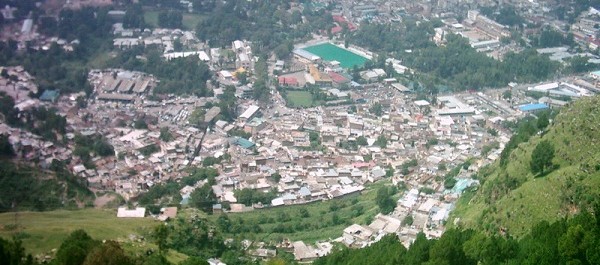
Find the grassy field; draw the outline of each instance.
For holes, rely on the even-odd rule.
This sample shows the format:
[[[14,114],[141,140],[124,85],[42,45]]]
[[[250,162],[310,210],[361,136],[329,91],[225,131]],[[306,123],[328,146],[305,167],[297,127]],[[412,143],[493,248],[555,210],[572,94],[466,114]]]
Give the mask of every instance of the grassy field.
[[[319,56],[324,60],[329,61],[338,61],[342,67],[347,68],[351,68],[355,66],[362,66],[368,59],[352,52],[348,50],[344,49],[330,43],[321,44],[304,48],[303,49],[309,52]]]
[[[19,212],[17,218],[18,228],[14,230],[15,218],[15,213],[4,213],[0,214],[0,237],[9,238],[17,234],[23,240],[24,246],[28,252],[34,254],[43,253],[59,247],[62,241],[73,231],[79,229],[83,229],[92,237],[99,240],[110,239],[115,240],[128,238],[130,234],[143,235],[147,234],[158,222],[150,218],[131,218],[125,219],[116,217],[116,210],[92,209],[84,209],[73,211],[62,210],[45,212]]]
[[[144,21],[151,26],[156,27],[158,26],[158,17],[159,11],[145,11],[144,14]]]
[[[189,14],[185,13],[183,14],[182,23],[186,30],[194,30],[199,22],[203,19],[203,15],[193,14]],[[144,14],[144,19],[146,23],[154,27],[158,27],[158,19],[159,11],[145,11]]]
[[[311,107],[315,106],[315,102],[313,100],[311,93],[307,91],[301,91],[289,90],[291,91],[287,91],[287,99],[290,106],[291,107]]]
[[[293,240],[302,240],[306,242],[314,242],[318,240],[334,239],[342,235],[344,228],[353,223],[365,224],[380,211],[375,202],[378,187],[385,185],[392,185],[387,181],[381,181],[367,187],[362,194],[356,194],[348,197],[303,205],[298,205],[275,208],[262,209],[244,213],[230,213],[228,216],[232,224],[239,224],[240,222],[247,225],[257,225],[261,227],[264,232],[258,233],[230,234],[225,236],[240,237],[264,241],[276,241],[286,238]],[[320,228],[316,229],[311,228],[304,230],[291,233],[269,233],[275,226],[282,225],[287,225],[294,226],[303,224],[322,224]],[[343,223],[333,225],[331,221],[335,214]],[[208,218],[216,223],[220,215],[210,215]],[[301,209],[306,209],[309,215],[305,217],[300,214]],[[290,220],[284,221],[280,221],[280,216],[288,216]],[[274,219],[273,223],[264,221],[270,217]],[[398,193],[395,198],[400,196]],[[358,207],[362,210],[357,211]]]
[[[200,15],[196,14],[183,14],[183,17],[182,22],[185,28],[189,30],[195,30],[198,23],[204,19],[204,17]]]

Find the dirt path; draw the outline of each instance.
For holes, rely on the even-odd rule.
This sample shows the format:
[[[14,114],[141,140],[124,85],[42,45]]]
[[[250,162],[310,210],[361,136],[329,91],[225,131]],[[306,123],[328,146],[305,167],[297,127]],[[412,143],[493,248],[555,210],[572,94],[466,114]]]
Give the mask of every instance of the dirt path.
[[[99,196],[97,197],[94,202],[94,206],[97,208],[102,208],[114,200],[117,199],[116,195],[112,194],[105,194],[101,196]]]

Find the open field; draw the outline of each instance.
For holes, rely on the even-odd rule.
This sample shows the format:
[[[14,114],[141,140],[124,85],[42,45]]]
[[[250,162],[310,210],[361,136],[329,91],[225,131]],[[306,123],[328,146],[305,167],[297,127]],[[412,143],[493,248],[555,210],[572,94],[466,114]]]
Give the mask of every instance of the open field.
[[[307,91],[302,91],[291,90],[287,91],[287,99],[289,102],[290,107],[311,107],[315,105],[315,101],[314,103],[311,93]]]
[[[355,66],[362,66],[368,59],[359,55],[339,47],[330,43],[325,43],[317,45],[311,46],[302,49],[319,56],[324,60],[329,61],[338,61],[343,68],[351,68]]]
[[[73,211],[61,210],[45,212],[19,212],[16,218],[18,225],[17,229],[14,229],[15,219],[15,213],[4,213],[0,214],[0,237],[10,238],[14,235],[18,235],[22,239],[24,246],[29,253],[36,254],[46,252],[59,247],[62,241],[73,231],[79,229],[83,229],[92,237],[99,240],[110,239],[115,240],[128,238],[130,234],[143,235],[147,234],[159,222],[150,218],[116,218],[116,210],[94,209],[84,209]]]
[[[201,15],[195,14],[183,14],[183,17],[182,22],[186,29],[189,30],[195,30],[196,27],[198,23],[204,19]]]
[[[199,22],[203,19],[203,16],[196,14],[191,14],[183,13],[182,23],[186,30],[194,30]],[[159,11],[145,11],[144,14],[144,19],[146,23],[154,27],[158,27],[158,21]]]
[[[158,25],[158,16],[159,12],[157,11],[145,11],[144,14],[144,21],[148,24],[152,26],[157,27]]]

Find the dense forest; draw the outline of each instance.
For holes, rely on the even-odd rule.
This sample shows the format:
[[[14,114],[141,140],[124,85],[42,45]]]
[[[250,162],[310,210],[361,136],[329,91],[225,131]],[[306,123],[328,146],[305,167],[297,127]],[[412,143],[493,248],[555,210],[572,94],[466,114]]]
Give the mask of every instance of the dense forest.
[[[403,60],[406,65],[432,77],[439,83],[446,82],[456,90],[481,89],[488,87],[500,87],[505,86],[510,82],[535,82],[544,80],[556,74],[560,67],[558,63],[550,61],[547,56],[539,55],[532,49],[527,49],[519,53],[509,52],[502,61],[495,60],[483,53],[478,52],[470,46],[467,40],[457,35],[446,35],[447,42],[445,46],[438,47],[430,40],[437,22],[423,23],[416,25],[407,20],[403,27],[367,23],[363,25],[349,37],[351,43],[368,48],[379,54],[387,54]]]
[[[290,5],[289,1],[227,1],[222,6],[218,6],[208,14],[208,18],[199,23],[196,30],[199,39],[208,42],[211,47],[225,46],[238,39],[245,39],[253,42],[253,51],[257,54],[267,54],[273,50],[280,57],[289,55],[293,46],[294,41],[309,37],[311,33],[321,30],[327,30],[334,24],[331,15],[324,10],[312,10],[310,5],[306,5],[303,13],[296,11],[288,13]],[[305,21],[301,17],[305,15]]]

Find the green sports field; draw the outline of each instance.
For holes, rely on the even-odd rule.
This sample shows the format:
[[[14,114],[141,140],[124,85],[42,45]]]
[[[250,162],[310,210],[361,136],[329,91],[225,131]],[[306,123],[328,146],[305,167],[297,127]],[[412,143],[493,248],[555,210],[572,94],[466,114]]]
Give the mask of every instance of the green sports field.
[[[368,59],[352,52],[339,47],[333,44],[329,43],[324,43],[318,45],[310,46],[302,49],[321,57],[323,60],[330,61],[338,61],[343,68],[351,68],[356,65],[360,67],[365,63]]]

